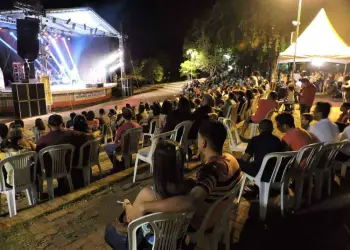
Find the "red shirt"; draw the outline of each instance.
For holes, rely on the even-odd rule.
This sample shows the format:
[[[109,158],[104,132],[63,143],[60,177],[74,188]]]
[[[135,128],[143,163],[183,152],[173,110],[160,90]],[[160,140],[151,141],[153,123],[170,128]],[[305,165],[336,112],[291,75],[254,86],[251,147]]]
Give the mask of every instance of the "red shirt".
[[[266,99],[261,99],[259,102],[258,108],[256,112],[252,117],[252,121],[255,123],[258,123],[265,118],[270,111],[278,107],[278,103],[274,100]]]
[[[314,143],[314,139],[310,133],[305,130],[297,128],[295,128],[290,130],[283,136],[282,140],[294,151],[298,151],[303,147],[310,144]]]
[[[121,126],[117,129],[115,139],[115,143],[117,147],[120,147],[121,145],[121,138],[124,132],[125,132],[130,129],[134,128],[138,128],[141,126],[137,123],[132,121],[130,122],[126,122]]]
[[[302,104],[306,105],[310,107],[312,107],[314,100],[316,92],[316,88],[314,84],[310,83],[311,84],[308,84],[301,89],[300,104]]]

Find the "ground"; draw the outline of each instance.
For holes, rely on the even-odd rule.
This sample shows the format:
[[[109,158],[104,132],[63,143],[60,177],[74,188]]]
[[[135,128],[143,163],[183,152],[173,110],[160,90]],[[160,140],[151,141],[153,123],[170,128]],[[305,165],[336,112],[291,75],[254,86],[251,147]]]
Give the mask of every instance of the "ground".
[[[311,207],[302,209],[298,214],[287,213],[286,219],[281,218],[279,208],[279,197],[277,193],[272,192],[268,210],[266,224],[258,221],[258,202],[256,192],[248,193],[234,209],[231,214],[230,219],[232,230],[232,249],[305,249],[346,250],[350,249],[350,175],[345,179],[337,178],[333,185],[332,196],[319,202],[314,201]],[[7,230],[3,230],[0,234],[1,249],[11,250],[28,249],[110,249],[104,242],[103,234],[106,225],[116,219],[122,211],[122,207],[116,201],[126,199],[133,200],[142,187],[151,183],[151,179],[147,179],[132,188],[123,189],[133,180],[129,177],[90,196],[69,204],[55,212],[45,215]],[[167,96],[173,95],[176,90],[166,88],[161,92],[150,92],[124,101],[137,103],[141,100],[146,100],[150,102],[155,99],[163,99]],[[104,153],[100,156],[103,163],[103,171],[110,165]],[[113,107],[114,103],[103,104],[92,107],[95,111],[102,106],[106,108]],[[339,108],[333,107],[331,116],[332,120],[339,115]],[[294,112],[296,124],[300,124],[298,110]],[[195,174],[196,169],[187,172],[187,178]],[[29,119],[24,122],[29,125],[33,119]],[[65,118],[70,112],[64,112]],[[325,97],[318,97],[322,101]],[[5,218],[0,218],[0,222]],[[336,107],[338,103],[334,103]]]

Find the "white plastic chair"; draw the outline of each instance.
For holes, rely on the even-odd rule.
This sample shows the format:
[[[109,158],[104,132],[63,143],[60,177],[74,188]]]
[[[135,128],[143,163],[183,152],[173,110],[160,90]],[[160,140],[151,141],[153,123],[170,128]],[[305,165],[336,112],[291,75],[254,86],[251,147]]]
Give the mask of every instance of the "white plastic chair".
[[[103,136],[104,144],[107,144],[109,139],[110,140],[113,141],[113,134],[112,129],[110,124],[103,124],[102,127],[101,133]]]
[[[242,142],[239,136],[239,134],[237,130],[233,125],[231,120],[229,119],[224,119],[223,122],[227,132],[229,140],[229,144],[231,152],[244,152],[246,149],[248,144]],[[233,129],[234,137],[236,138],[233,138],[232,132],[232,128]]]
[[[35,178],[36,170],[37,156],[36,152],[27,152],[12,156],[0,161],[0,194],[4,193],[7,197],[8,207],[10,217],[17,215],[16,201],[15,194],[23,190],[26,190],[27,199],[30,206],[36,204],[37,196],[36,198]],[[3,173],[6,163],[12,164],[13,170],[13,178],[11,183],[13,183],[13,187],[9,188],[5,186],[5,179]],[[31,172],[31,167],[33,168]],[[1,196],[0,199],[1,202]]]
[[[324,177],[327,176],[327,192],[329,197],[331,193],[331,186],[332,174],[334,169],[335,163],[335,159],[338,153],[343,147],[345,145],[349,142],[348,140],[344,140],[344,141],[323,146],[320,155],[320,161],[318,165],[314,170],[315,174],[315,193],[316,199],[320,199],[322,195],[322,189],[324,181]]]
[[[246,117],[245,116],[246,111],[248,104],[247,100],[242,106],[240,111],[237,115],[240,119],[240,121],[244,121]]]
[[[129,250],[138,250],[137,241],[137,232],[143,225],[148,224],[152,227],[154,234],[154,239],[153,250],[178,250],[178,240],[183,237],[187,229],[191,219],[194,213],[152,213],[154,214],[147,215],[133,221],[128,225],[128,240]]]
[[[260,213],[260,219],[265,222],[267,209],[270,188],[275,188],[280,189],[281,201],[281,213],[284,217],[284,196],[285,196],[284,192],[287,187],[285,177],[287,169],[292,165],[296,155],[297,155],[297,152],[282,152],[280,153],[271,153],[265,156],[262,164],[260,169],[258,173],[255,177],[245,174],[238,199],[238,203],[239,202],[243,192],[245,184],[247,179],[253,181],[259,188]],[[270,178],[269,182],[263,182],[262,179],[265,168],[269,161],[271,165],[272,159],[275,159],[274,169]],[[285,168],[280,175],[281,175],[281,178],[277,180],[276,178],[278,173],[280,173],[280,169],[282,164],[286,164]]]
[[[188,161],[188,157],[189,145],[191,145],[188,139],[188,135],[192,126],[193,122],[194,121],[183,121],[176,126],[174,130],[176,131],[175,136],[174,134],[171,138],[171,140],[177,141],[176,139],[178,138],[178,134],[182,128],[182,134],[179,141],[178,141],[181,146],[183,149],[187,157],[187,163]]]
[[[151,141],[153,139],[156,126],[156,121],[157,120],[153,119],[148,123],[149,125],[149,132],[147,133],[143,133],[142,138],[142,147],[143,149],[145,138],[145,136],[149,136]]]
[[[136,181],[136,177],[138,164],[139,160],[146,162],[150,164],[150,172],[153,173],[153,155],[157,144],[159,139],[161,139],[165,140],[170,137],[175,135],[176,131],[175,130],[157,135],[153,137],[152,142],[150,147],[140,149],[136,156],[135,166],[134,169],[134,175],[133,180],[134,184]]]
[[[230,228],[229,224],[230,218],[230,211],[232,210],[234,201],[237,197],[241,188],[243,181],[243,176],[237,181],[237,182],[233,189],[224,196],[219,199],[213,203],[207,212],[199,229],[194,233],[187,233],[190,237],[191,243],[197,243],[206,250],[217,250],[219,242],[223,237],[223,242],[225,245],[225,249],[228,250],[230,249]],[[217,216],[216,211],[219,206],[222,208],[220,215],[212,229],[213,230],[208,230],[210,225],[207,224],[213,220],[213,216]],[[226,207],[221,207],[223,202],[225,202]]]
[[[250,130],[249,139],[253,138],[254,136],[258,135],[258,131],[259,125],[258,123],[250,123],[249,126],[250,126]],[[269,111],[267,115],[266,114],[265,119],[271,119],[272,116],[275,111],[274,109],[270,111]]]
[[[40,150],[39,155],[40,166],[42,171],[41,176],[39,176],[40,193],[42,193],[43,185],[43,180],[47,180],[47,186],[49,197],[49,199],[54,199],[53,179],[66,178],[69,186],[70,192],[74,192],[74,189],[71,177],[71,171],[73,163],[73,159],[75,148],[72,144],[62,144],[60,145],[50,146]],[[44,155],[48,155],[51,160],[51,165],[44,161]],[[67,166],[66,158],[67,153],[70,153],[69,161]]]
[[[102,170],[99,161],[100,145],[102,138],[98,138],[93,140],[88,141],[85,143],[80,147],[79,158],[79,162],[77,166],[74,168],[81,169],[83,172],[84,184],[86,186],[90,184],[91,176],[91,167],[95,166],[96,165],[98,166],[99,170],[100,177],[102,177]]]
[[[308,205],[312,204],[311,203],[312,194],[313,180],[314,170],[318,163],[320,159],[320,154],[323,144],[324,143],[315,143],[302,147],[299,151],[294,161],[293,165],[287,173],[287,178],[289,179],[291,178],[295,180],[295,199],[294,210],[300,209],[303,191],[304,181],[307,180],[308,182]]]
[[[116,157],[122,155],[124,162],[125,169],[129,169],[131,165],[132,155],[138,153],[139,147],[139,143],[142,133],[142,129],[140,126],[139,128],[135,128],[127,130],[127,131],[122,134],[121,143],[121,149],[119,152],[115,151],[114,152],[113,162],[113,166],[116,166]]]

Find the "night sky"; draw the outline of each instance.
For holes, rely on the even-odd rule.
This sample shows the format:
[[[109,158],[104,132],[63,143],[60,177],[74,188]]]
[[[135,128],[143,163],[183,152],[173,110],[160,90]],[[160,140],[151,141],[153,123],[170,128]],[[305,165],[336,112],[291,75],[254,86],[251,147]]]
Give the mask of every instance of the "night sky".
[[[130,52],[133,60],[136,61],[143,58],[152,57],[167,57],[170,63],[170,68],[173,73],[177,72],[183,55],[182,49],[184,38],[194,19],[210,10],[216,0],[61,0],[57,1],[51,0],[43,0],[42,2],[45,8],[64,8],[86,6],[92,7],[108,22],[119,31],[122,24],[124,34],[128,34],[127,48]],[[306,26],[314,17],[323,6],[336,29],[348,44],[350,43],[350,14],[350,0],[304,0],[303,9],[302,26]],[[8,9],[12,8],[12,0],[0,0],[0,8],[4,9]],[[281,4],[288,2],[297,4],[298,0],[276,0],[276,4]],[[296,14],[297,10],[295,5],[295,9],[290,10]]]

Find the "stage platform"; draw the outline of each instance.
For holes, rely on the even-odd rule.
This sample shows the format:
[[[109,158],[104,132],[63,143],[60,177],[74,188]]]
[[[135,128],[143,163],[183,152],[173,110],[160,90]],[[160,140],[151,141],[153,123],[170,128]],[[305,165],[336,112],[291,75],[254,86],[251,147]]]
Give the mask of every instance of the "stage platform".
[[[87,104],[93,103],[101,101],[106,100],[112,97],[112,88],[117,87],[117,83],[107,83],[101,88],[87,88],[84,86],[79,86],[57,85],[51,86],[51,90],[53,99],[52,109],[78,105]],[[7,88],[3,91],[0,91],[0,113],[9,113],[13,112],[13,104],[12,93],[11,88]]]

